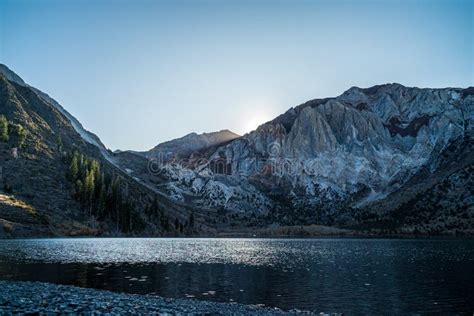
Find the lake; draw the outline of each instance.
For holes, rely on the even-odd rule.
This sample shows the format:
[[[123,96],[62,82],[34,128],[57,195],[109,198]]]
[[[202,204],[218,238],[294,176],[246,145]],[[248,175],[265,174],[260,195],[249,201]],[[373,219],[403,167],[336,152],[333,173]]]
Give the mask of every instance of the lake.
[[[474,312],[474,240],[438,239],[420,239],[412,240],[328,238],[308,239],[213,239],[201,238],[179,239],[149,238],[95,238],[91,239],[56,239],[0,240],[0,279],[40,281],[132,293],[157,295],[174,298],[185,298],[249,304],[262,304],[287,310],[295,308],[320,312],[344,312],[377,314],[390,311],[394,313],[435,312]]]

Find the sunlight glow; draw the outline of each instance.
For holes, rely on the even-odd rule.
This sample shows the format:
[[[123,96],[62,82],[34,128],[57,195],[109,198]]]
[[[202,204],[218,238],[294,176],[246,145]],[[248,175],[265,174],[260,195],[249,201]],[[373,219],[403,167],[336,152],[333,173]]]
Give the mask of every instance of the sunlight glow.
[[[266,111],[255,111],[248,113],[243,119],[243,126],[241,134],[249,133],[250,132],[255,130],[261,125],[271,120],[272,119],[272,115]]]

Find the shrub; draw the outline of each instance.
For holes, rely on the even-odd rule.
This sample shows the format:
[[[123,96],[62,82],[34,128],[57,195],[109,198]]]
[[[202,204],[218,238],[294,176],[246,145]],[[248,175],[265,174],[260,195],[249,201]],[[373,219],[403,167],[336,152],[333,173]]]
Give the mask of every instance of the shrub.
[[[0,115],[0,140],[4,142],[8,142],[9,140],[9,125],[8,121],[4,115]]]
[[[16,146],[21,148],[22,146],[23,148],[26,138],[26,131],[21,124],[16,124],[14,130],[16,138]]]

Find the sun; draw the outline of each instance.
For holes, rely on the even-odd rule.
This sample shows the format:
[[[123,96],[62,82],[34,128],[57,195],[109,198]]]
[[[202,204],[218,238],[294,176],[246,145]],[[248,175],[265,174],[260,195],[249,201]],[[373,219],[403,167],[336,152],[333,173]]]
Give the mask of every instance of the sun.
[[[271,117],[268,113],[261,111],[254,111],[245,115],[244,120],[243,129],[243,133],[248,133],[257,129],[258,127],[271,119]]]
[[[249,117],[245,124],[245,130],[246,132],[250,132],[256,130],[260,124],[261,125],[263,122],[263,121],[260,117],[256,116],[251,116],[253,117]]]

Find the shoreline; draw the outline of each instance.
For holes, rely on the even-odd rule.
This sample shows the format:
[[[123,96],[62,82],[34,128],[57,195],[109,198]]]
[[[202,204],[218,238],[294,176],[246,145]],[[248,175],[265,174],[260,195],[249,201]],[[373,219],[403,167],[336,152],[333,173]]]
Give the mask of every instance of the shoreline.
[[[158,235],[125,235],[121,234],[85,235],[38,235],[16,236],[0,236],[0,240],[12,240],[35,239],[97,239],[120,238],[135,238],[177,239],[329,239],[333,238],[338,239],[392,239],[396,240],[401,239],[406,239],[459,240],[467,240],[474,239],[474,234],[439,234],[435,235],[425,234],[365,234],[361,233],[357,234],[317,234],[313,235],[297,234],[267,234],[225,233],[220,234],[198,235],[179,235],[175,236],[169,235],[162,236]]]
[[[187,299],[177,299],[146,295],[121,293],[89,288],[84,288],[68,285],[60,285],[49,283],[22,281],[0,281],[0,314],[20,313],[29,314],[66,314],[75,313],[100,315],[105,314],[111,315],[122,314],[155,315],[230,315],[315,315],[311,312],[307,311],[292,310],[287,312],[276,308],[265,307],[235,303],[225,303]]]
[[[474,230],[458,230],[442,231],[434,233],[422,232],[410,232],[412,231],[386,233],[386,231],[368,230],[359,230],[347,228],[341,228],[314,224],[309,225],[284,226],[232,229],[223,229],[194,234],[161,234],[146,232],[126,234],[117,232],[103,231],[83,230],[79,233],[66,230],[56,230],[35,225],[31,226],[8,222],[0,218],[0,240],[5,239],[27,239],[60,238],[266,238],[270,239],[285,238],[356,238],[379,239],[418,239],[422,238],[435,239],[443,238],[456,239],[470,239],[474,238]],[[4,228],[9,226],[9,230]]]

